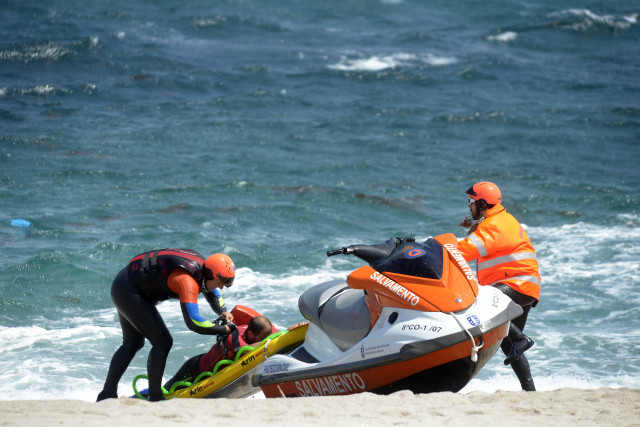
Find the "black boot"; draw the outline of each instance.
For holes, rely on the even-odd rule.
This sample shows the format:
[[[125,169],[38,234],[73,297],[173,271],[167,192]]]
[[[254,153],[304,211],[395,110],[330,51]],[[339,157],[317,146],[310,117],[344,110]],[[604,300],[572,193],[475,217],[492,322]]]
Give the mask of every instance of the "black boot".
[[[524,355],[519,355],[516,359],[512,361],[511,366],[519,380],[520,381],[522,390],[527,391],[536,391],[535,385],[531,375],[530,368],[528,361]]]
[[[160,394],[155,393],[151,394],[151,393],[147,396],[147,400],[152,402],[161,401],[165,400],[164,396],[161,391]]]
[[[102,390],[97,397],[96,403],[97,402],[110,398],[118,398],[117,391],[114,391]]]
[[[527,350],[534,345],[534,341],[527,336],[516,326],[512,323],[510,326],[509,334],[508,337],[512,344],[511,348],[504,362],[505,365],[509,365]]]

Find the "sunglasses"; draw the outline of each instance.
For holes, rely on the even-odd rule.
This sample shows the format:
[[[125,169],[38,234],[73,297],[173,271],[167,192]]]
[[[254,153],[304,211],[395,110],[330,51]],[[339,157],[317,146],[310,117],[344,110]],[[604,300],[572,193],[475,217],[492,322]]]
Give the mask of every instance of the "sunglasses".
[[[227,288],[231,286],[234,280],[234,277],[225,277],[218,273],[217,275],[216,275],[219,281]],[[204,275],[206,280],[214,280],[215,278],[213,273],[211,269],[205,267],[204,271]]]
[[[226,277],[222,276],[219,274],[217,274],[217,276],[221,283],[227,288],[231,286],[234,280],[234,277]]]

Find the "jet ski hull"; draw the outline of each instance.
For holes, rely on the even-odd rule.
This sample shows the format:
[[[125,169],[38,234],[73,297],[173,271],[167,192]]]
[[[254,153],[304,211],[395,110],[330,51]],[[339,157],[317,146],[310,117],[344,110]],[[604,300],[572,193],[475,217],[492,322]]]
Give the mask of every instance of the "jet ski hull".
[[[342,395],[364,392],[373,392],[379,394],[388,394],[402,390],[410,390],[415,393],[425,393],[447,391],[456,392],[463,388],[482,368],[494,355],[500,343],[507,333],[509,324],[507,323],[475,339],[484,343],[482,351],[478,352],[478,362],[471,362],[471,344],[469,339],[455,345],[409,360],[400,360],[394,363],[379,359],[377,366],[361,369],[355,369],[350,365],[335,366],[332,373],[321,374],[322,370],[308,371],[281,377],[277,380],[261,380],[260,385],[266,397],[298,397]]]
[[[256,373],[252,381],[261,387],[266,397],[295,397],[339,395],[367,392],[386,394],[401,390],[410,390],[416,393],[449,391],[456,392],[463,388],[495,354],[503,338],[507,337],[510,321],[522,313],[522,309],[499,291],[486,286],[480,290],[477,300],[470,308],[456,313],[432,313],[389,307],[384,308],[380,317],[369,333],[361,340],[346,349],[340,349],[318,325],[310,324],[303,344],[292,352],[271,357]]]

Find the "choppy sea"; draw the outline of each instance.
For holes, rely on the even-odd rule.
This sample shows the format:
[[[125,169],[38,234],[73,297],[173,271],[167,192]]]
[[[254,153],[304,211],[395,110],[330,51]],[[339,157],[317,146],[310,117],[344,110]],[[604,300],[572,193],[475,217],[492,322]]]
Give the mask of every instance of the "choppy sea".
[[[133,255],[158,247],[185,247],[206,255],[223,250],[234,259],[239,272],[234,286],[223,294],[227,303],[252,306],[283,327],[303,319],[297,308],[297,297],[312,284],[345,276],[361,264],[354,258],[327,259],[325,251],[352,243],[378,243],[396,235],[423,238],[449,232],[464,236],[457,224],[467,213],[465,190],[476,181],[491,180],[502,188],[506,208],[526,226],[538,253],[543,283],[541,303],[530,314],[526,330],[536,343],[528,354],[538,389],[616,387],[640,388],[640,11],[638,1],[445,0],[196,1],[3,0],[0,12],[0,400],[69,398],[93,401],[102,386],[110,358],[122,339],[108,290],[114,277]],[[158,306],[175,338],[164,377],[168,378],[187,358],[209,348],[211,341],[186,329],[176,300]],[[463,391],[519,390],[517,379],[498,354]],[[120,394],[130,393],[132,377],[145,372],[148,343],[132,363],[120,385]]]

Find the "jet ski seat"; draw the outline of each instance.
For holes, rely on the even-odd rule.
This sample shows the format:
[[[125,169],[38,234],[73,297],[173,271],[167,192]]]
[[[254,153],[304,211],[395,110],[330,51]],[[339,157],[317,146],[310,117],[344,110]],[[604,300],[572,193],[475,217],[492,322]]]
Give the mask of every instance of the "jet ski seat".
[[[363,290],[349,288],[344,280],[334,280],[312,287],[301,295],[298,302],[299,310],[304,317],[322,329],[336,345],[340,349],[344,351],[351,347],[365,337],[371,329],[371,318],[370,313],[365,303],[365,295]]]

